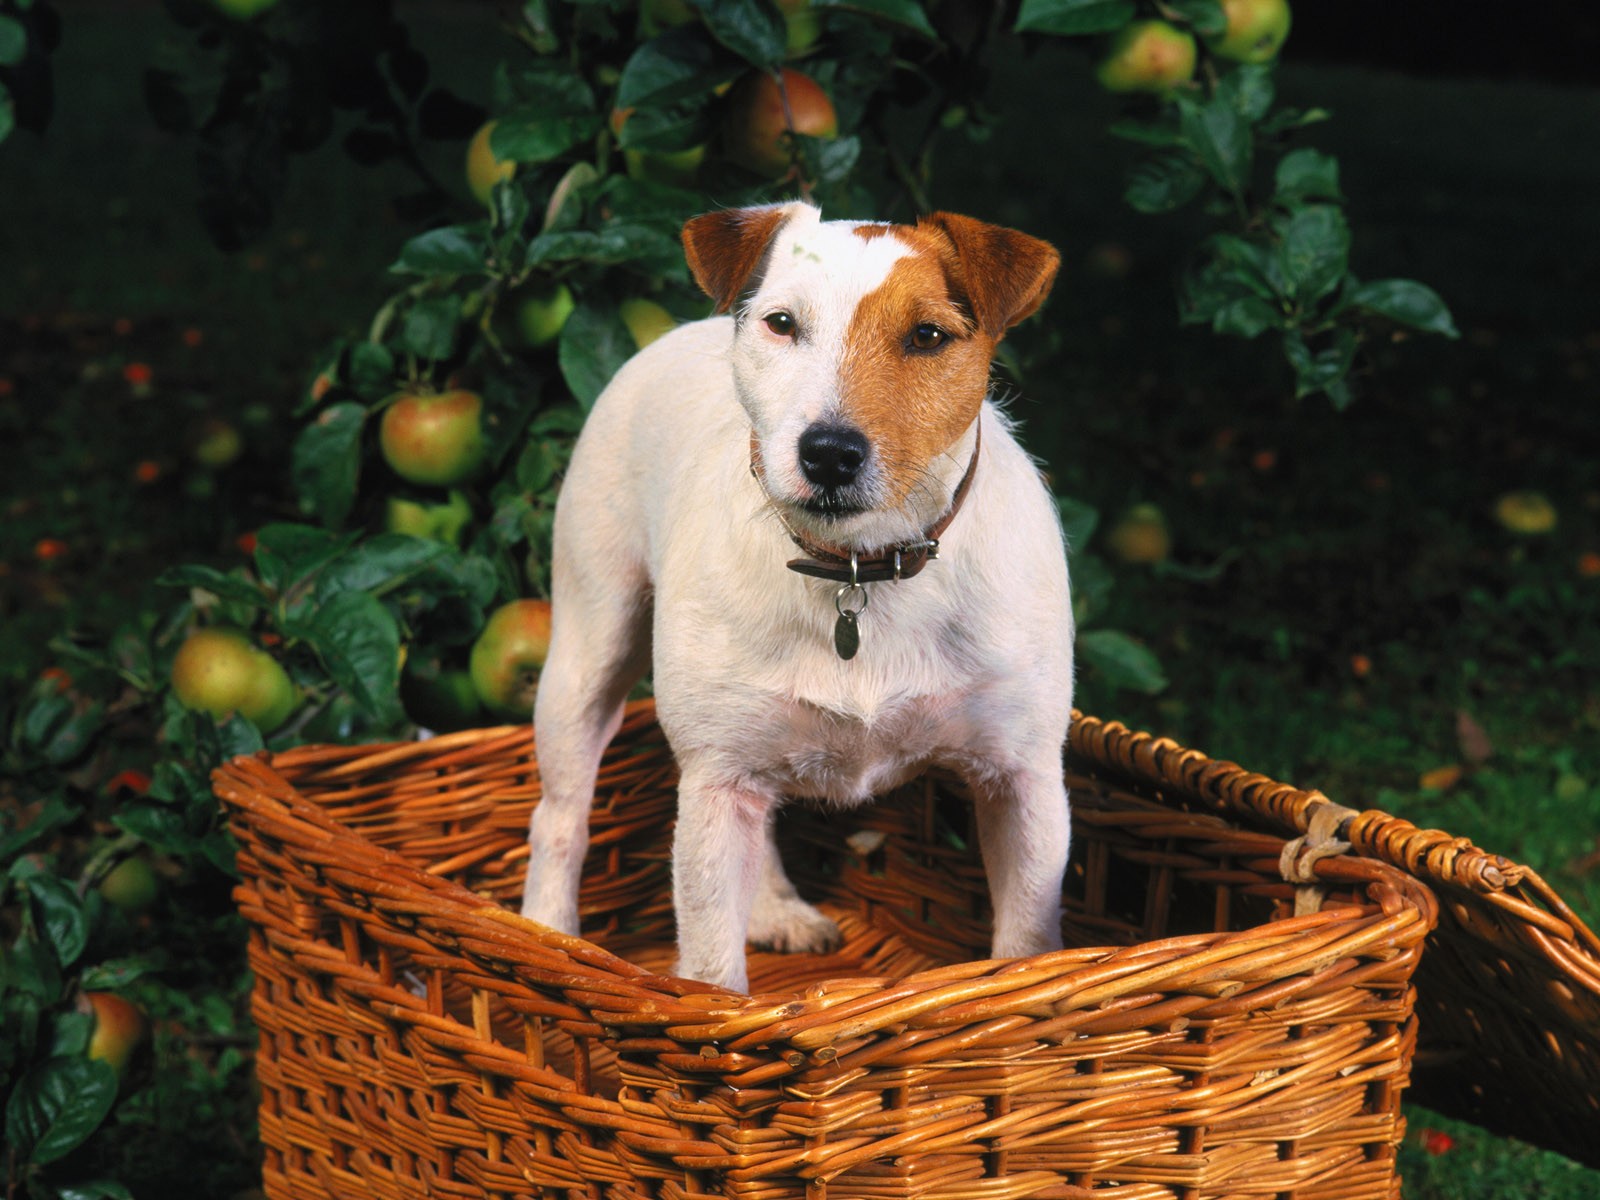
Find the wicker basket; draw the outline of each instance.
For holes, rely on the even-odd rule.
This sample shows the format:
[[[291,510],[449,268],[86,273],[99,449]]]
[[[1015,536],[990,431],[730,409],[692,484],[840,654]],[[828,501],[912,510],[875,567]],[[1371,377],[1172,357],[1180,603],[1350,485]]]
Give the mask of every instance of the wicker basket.
[[[313,747],[231,762],[215,780],[241,842],[239,904],[250,922],[266,1189],[271,1198],[475,1196],[784,1200],[931,1198],[947,1200],[1398,1197],[1395,1154],[1417,1029],[1412,978],[1438,912],[1431,891],[1389,864],[1242,827],[1210,811],[1234,785],[1259,792],[1258,778],[1115,726],[1079,719],[1069,753],[1075,836],[1064,922],[1070,949],[1032,959],[987,961],[987,890],[958,787],[932,775],[861,811],[825,816],[796,805],[784,842],[794,880],[839,921],[847,940],[835,956],[752,954],[750,996],[663,975],[673,956],[669,855],[675,771],[650,707],[634,707],[603,765],[582,903],[588,941],[554,934],[507,911],[520,889],[527,816],[539,793],[526,726],[381,747]],[[1149,766],[1165,752],[1198,787]]]
[[[1420,1038],[1412,1099],[1600,1168],[1600,939],[1536,871],[1443,831],[1424,829],[1377,809],[1354,810],[1330,803],[1321,793],[1298,791],[1159,739],[1131,737],[1115,725],[1105,727],[1099,741],[1123,755],[1111,768],[1133,779],[1157,779],[1221,817],[1292,837],[1310,833],[1324,844],[1348,845],[1350,852],[1389,863],[1428,885],[1440,901],[1440,919],[1417,973]]]

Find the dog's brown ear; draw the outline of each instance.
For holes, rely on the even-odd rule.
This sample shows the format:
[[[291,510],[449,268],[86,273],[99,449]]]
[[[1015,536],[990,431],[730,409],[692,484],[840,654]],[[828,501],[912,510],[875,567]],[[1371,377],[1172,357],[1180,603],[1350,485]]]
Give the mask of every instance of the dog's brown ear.
[[[682,238],[689,267],[699,285],[715,302],[715,312],[727,312],[756,275],[777,230],[801,205],[794,203],[717,211],[692,218],[684,226]]]
[[[1032,314],[1045,299],[1054,281],[1061,260],[1054,246],[1030,235],[954,213],[939,212],[919,219],[919,226],[931,226],[942,231],[953,246],[960,266],[959,284],[983,333],[998,340],[1008,328]]]

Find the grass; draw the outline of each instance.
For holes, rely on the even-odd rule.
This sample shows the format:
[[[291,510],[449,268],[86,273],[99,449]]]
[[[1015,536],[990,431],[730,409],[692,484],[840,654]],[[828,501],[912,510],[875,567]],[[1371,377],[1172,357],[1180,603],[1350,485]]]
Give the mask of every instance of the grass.
[[[1362,398],[1346,413],[1285,399],[1287,375],[1268,344],[1230,344],[1174,326],[1170,274],[1193,221],[1140,218],[1118,202],[1125,149],[1104,139],[1111,102],[1083,84],[1070,50],[997,74],[999,123],[984,146],[948,149],[934,199],[1048,235],[1065,249],[1066,267],[1044,323],[1018,335],[1031,365],[1013,409],[1060,488],[1112,514],[1135,501],[1159,504],[1174,530],[1175,556],[1166,568],[1118,568],[1111,621],[1157,649],[1172,684],[1157,697],[1111,692],[1085,677],[1080,703],[1358,806],[1374,804],[1535,865],[1592,922],[1600,919],[1600,581],[1580,567],[1600,546],[1600,488],[1584,446],[1600,445],[1600,326],[1583,286],[1600,268],[1588,199],[1600,184],[1600,158],[1588,149],[1600,112],[1596,90],[1430,80],[1327,67],[1284,70],[1285,97],[1335,111],[1306,140],[1340,155],[1361,275],[1412,275],[1437,287],[1453,305],[1464,340],[1378,346]],[[52,635],[98,636],[151,600],[151,578],[173,561],[231,555],[234,536],[287,509],[286,454],[294,407],[328,337],[365,321],[387,291],[383,270],[406,230],[384,215],[397,180],[353,167],[333,148],[296,162],[293,188],[267,241],[233,257],[210,248],[194,215],[191,147],[156,132],[138,110],[138,76],[166,30],[155,9],[102,6],[68,14],[57,122],[43,141],[21,134],[0,147],[0,258],[19,285],[0,300],[0,435],[15,447],[0,537],[0,680],[12,688],[48,665]],[[1404,1163],[1412,1200],[1600,1195],[1600,1173],[1415,1108]],[[481,20],[432,6],[418,20],[444,23],[422,40],[465,94],[482,96],[499,43]],[[1543,490],[1561,514],[1553,535],[1519,539],[1491,520],[1494,498],[1519,486]],[[197,467],[186,446],[206,417],[227,417],[246,433],[245,456],[223,472]],[[1049,114],[1049,180],[1037,180],[1039,117]],[[1428,771],[1461,766],[1449,787],[1423,785]],[[40,558],[43,539],[61,542],[64,555]],[[1463,713],[1487,740],[1461,736]]]

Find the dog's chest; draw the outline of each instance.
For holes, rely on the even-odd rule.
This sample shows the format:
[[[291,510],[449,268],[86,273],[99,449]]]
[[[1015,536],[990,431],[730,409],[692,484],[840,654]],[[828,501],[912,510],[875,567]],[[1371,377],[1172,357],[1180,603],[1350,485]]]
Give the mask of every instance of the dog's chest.
[[[921,696],[884,704],[867,713],[845,713],[803,701],[792,701],[774,713],[762,739],[766,747],[760,769],[779,791],[846,804],[863,802],[908,779],[930,764],[955,762],[972,754],[972,721],[963,704],[949,697]]]

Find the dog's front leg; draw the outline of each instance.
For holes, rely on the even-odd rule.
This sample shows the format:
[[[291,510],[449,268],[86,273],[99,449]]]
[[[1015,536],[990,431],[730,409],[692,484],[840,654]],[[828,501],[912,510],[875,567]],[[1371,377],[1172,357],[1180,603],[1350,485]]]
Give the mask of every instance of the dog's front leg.
[[[679,955],[678,974],[742,992],[748,988],[745,946],[750,915],[763,870],[769,813],[779,800],[776,794],[743,780],[712,779],[686,766],[679,787],[678,815],[673,853],[673,879]]]
[[[1036,769],[1023,768],[975,782],[977,827],[994,911],[992,951],[993,957],[1020,957],[1061,949],[1061,895],[1069,848],[1070,830],[1068,799],[1058,760],[1053,757],[1049,765]]]

